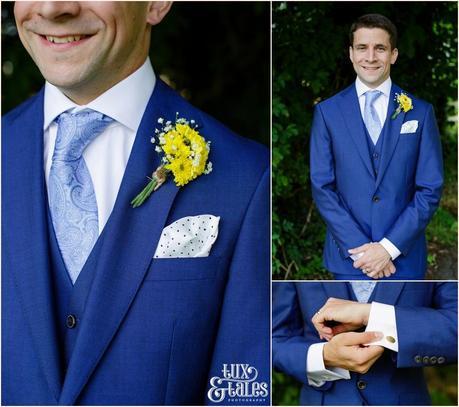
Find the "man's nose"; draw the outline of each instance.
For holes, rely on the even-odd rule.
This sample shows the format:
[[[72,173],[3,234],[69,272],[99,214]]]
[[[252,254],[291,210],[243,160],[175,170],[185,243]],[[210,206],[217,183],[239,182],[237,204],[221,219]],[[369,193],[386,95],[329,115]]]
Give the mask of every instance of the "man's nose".
[[[369,47],[367,51],[367,55],[366,56],[368,61],[371,62],[375,61],[376,59],[376,53],[374,49],[370,47]]]
[[[75,1],[56,1],[52,2],[38,2],[39,6],[39,10],[38,12],[43,18],[51,20],[63,19],[76,16],[80,11],[80,3]]]

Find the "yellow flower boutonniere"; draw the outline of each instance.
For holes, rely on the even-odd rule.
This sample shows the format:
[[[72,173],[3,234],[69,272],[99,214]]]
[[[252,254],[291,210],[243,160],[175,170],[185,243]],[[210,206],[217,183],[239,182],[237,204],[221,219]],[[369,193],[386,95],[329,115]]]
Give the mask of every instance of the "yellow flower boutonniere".
[[[401,112],[402,111],[406,113],[407,112],[413,109],[413,106],[412,99],[405,94],[405,93],[401,92],[400,94],[394,94],[396,95],[395,100],[398,104],[398,106],[391,117],[393,119],[395,119]]]
[[[165,122],[163,118],[159,118],[158,122],[162,127],[154,131],[158,139],[157,144],[155,136],[151,138],[151,142],[156,145],[155,149],[158,153],[163,154],[160,165],[153,173],[149,182],[143,190],[131,201],[131,205],[135,208],[143,204],[145,200],[165,182],[169,173],[172,173],[176,185],[181,187],[203,174],[209,174],[212,170],[212,163],[208,162],[208,158],[210,150],[210,141],[206,141],[199,133],[194,120],[189,121],[183,118],[178,118],[178,112],[174,124],[170,121]]]

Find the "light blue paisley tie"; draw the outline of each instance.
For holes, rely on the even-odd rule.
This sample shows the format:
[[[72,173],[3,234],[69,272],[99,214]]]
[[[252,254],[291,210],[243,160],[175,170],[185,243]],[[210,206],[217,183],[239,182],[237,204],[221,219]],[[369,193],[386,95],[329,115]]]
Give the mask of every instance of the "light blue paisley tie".
[[[98,217],[97,202],[91,177],[82,155],[84,150],[94,138],[98,136],[113,120],[101,113],[89,110],[85,110],[75,114],[63,113],[57,118],[58,128],[48,185],[50,210],[55,233],[62,257],[68,272],[74,284],[98,237]]]
[[[351,285],[355,295],[357,299],[360,303],[367,303],[375,287],[376,283],[377,282],[371,281],[361,281],[359,282],[350,282]]]
[[[364,122],[371,138],[375,146],[381,132],[382,126],[374,105],[375,100],[383,93],[377,90],[372,91],[367,91],[365,94],[364,119]]]

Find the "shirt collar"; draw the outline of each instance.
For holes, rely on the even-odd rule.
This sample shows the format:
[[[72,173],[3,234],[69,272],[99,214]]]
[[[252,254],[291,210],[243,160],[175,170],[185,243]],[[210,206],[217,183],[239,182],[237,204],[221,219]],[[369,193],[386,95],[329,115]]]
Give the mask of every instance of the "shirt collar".
[[[370,88],[361,81],[359,77],[357,77],[355,83],[355,85],[358,97],[362,96],[362,95],[369,90],[378,90],[384,94],[385,96],[390,97],[390,93],[392,84],[391,78],[389,77],[381,84],[376,88]]]
[[[46,130],[55,119],[63,112],[73,109],[77,111],[88,108],[99,112],[111,118],[132,130],[137,131],[156,82],[156,78],[149,58],[147,58],[144,64],[132,74],[120,82],[86,105],[77,105],[66,96],[55,86],[46,81],[45,85],[44,106],[44,130]]]

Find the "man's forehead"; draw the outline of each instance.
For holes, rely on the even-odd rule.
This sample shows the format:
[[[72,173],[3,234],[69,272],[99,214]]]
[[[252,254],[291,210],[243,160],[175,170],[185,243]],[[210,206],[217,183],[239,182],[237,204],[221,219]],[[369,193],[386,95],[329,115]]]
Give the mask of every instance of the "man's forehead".
[[[354,41],[354,45],[363,44],[372,44],[389,45],[390,41],[390,36],[388,32],[380,28],[374,27],[376,28],[368,28],[364,27],[356,30],[353,37]]]

